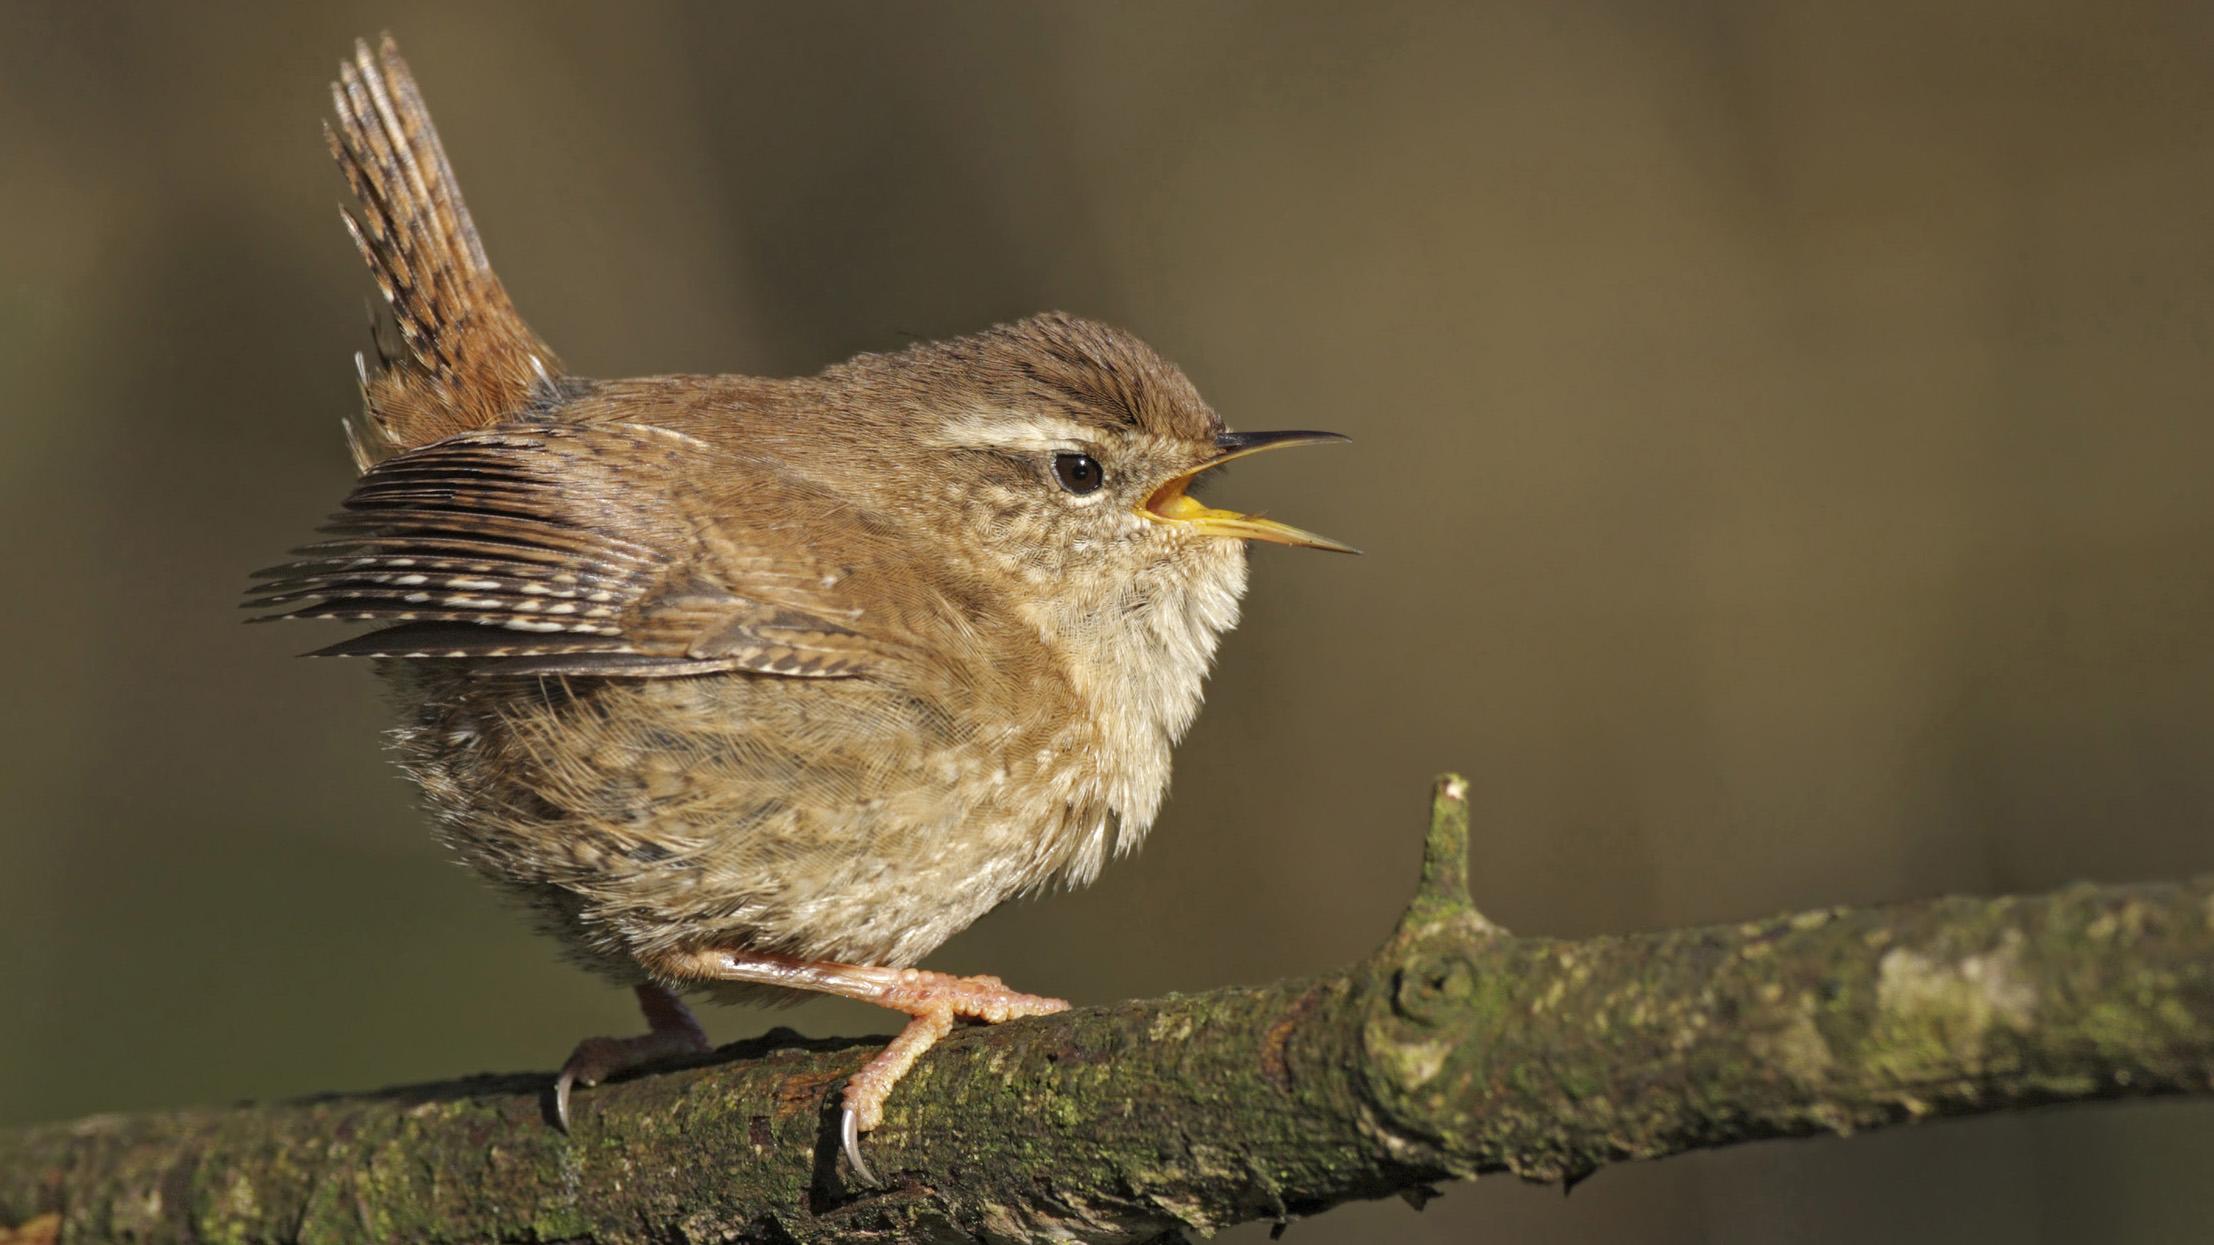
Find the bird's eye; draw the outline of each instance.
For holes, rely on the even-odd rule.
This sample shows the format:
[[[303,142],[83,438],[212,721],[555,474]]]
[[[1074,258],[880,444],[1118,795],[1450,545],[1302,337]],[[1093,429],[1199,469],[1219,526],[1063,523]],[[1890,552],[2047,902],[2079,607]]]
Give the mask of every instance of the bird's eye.
[[[1104,472],[1097,460],[1088,455],[1080,453],[1060,453],[1055,456],[1053,465],[1056,477],[1063,488],[1071,494],[1083,495],[1095,492],[1104,484]]]

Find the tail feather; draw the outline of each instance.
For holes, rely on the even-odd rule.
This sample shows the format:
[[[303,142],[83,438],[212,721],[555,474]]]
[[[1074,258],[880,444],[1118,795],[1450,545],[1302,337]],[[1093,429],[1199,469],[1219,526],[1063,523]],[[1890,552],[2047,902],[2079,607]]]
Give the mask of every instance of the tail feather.
[[[536,398],[555,388],[560,363],[522,319],[490,266],[420,92],[389,34],[374,53],[362,42],[332,87],[337,124],[325,126],[328,143],[352,190],[357,206],[343,217],[388,304],[400,336],[400,349],[380,353],[384,366],[363,381],[367,412],[362,427],[348,426],[349,443],[362,469],[395,453],[515,417]]]

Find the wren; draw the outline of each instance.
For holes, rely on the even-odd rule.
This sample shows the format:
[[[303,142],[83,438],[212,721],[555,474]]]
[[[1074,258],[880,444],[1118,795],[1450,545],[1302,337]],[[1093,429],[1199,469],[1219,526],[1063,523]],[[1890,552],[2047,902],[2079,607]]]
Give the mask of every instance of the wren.
[[[374,658],[406,709],[396,748],[451,849],[524,902],[579,962],[635,989],[650,1031],[579,1043],[554,1083],[555,1115],[567,1127],[573,1087],[707,1044],[680,994],[769,1003],[816,991],[897,1009],[910,1023],[843,1088],[842,1144],[857,1175],[873,1181],[857,1145],[901,1076],[958,1018],[995,1022],[1063,1010],[1065,1002],[911,966],[999,903],[1055,884],[1082,885],[1142,840],[1164,801],[1172,745],[1192,723],[1218,640],[1238,618],[1249,540],[1345,551],[1346,546],[1274,521],[1203,505],[1189,488],[1209,468],[1265,449],[1343,439],[1324,432],[1229,432],[1180,371],[1126,332],[1060,313],[836,364],[810,377],[672,376],[602,381],[571,375],[518,315],[487,260],[415,83],[389,37],[341,66],[328,142],[357,202],[343,216],[397,327],[372,370],[357,355],[366,411],[346,428],[360,479],[318,541],[264,572],[250,602],[270,618],[351,620],[379,625],[318,654]]]

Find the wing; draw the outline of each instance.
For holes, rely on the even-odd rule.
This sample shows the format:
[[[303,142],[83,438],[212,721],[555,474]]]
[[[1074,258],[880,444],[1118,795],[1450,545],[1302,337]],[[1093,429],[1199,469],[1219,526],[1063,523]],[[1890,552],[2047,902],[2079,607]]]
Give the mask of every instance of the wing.
[[[867,524],[821,522],[838,511],[835,500],[758,462],[718,455],[685,434],[640,424],[509,424],[454,436],[372,467],[323,531],[331,538],[295,551],[296,560],[263,571],[249,606],[276,611],[256,620],[329,619],[394,624],[319,651],[314,655],[486,659],[482,672],[664,677],[733,670],[797,677],[852,677],[898,655],[854,593],[852,557],[840,559],[837,532],[860,532],[866,558]],[[712,457],[717,505],[702,505],[684,481]]]

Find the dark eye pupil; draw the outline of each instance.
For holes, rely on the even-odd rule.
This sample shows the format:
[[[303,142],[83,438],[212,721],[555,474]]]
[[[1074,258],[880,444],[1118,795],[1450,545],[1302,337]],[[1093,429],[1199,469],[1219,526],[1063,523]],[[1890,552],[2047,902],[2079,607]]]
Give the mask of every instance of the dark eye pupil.
[[[1054,467],[1058,480],[1067,491],[1076,494],[1089,494],[1100,488],[1104,482],[1104,473],[1099,463],[1089,455],[1077,453],[1062,453],[1055,456]]]

